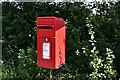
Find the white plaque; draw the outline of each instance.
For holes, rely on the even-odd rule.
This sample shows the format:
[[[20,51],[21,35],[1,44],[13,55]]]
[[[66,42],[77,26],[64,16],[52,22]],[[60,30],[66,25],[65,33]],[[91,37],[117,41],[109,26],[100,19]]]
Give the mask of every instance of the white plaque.
[[[50,43],[43,43],[43,59],[50,59]]]

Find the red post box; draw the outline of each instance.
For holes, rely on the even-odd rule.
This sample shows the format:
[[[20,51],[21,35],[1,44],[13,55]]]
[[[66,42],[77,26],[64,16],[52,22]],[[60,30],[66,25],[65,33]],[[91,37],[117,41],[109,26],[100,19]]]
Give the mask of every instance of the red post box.
[[[65,63],[65,47],[66,35],[65,37],[66,33],[66,29],[64,20],[62,18],[50,17],[37,17],[37,29],[36,27],[37,33],[37,65],[40,67],[48,68],[52,69],[56,69],[60,67],[61,65]]]

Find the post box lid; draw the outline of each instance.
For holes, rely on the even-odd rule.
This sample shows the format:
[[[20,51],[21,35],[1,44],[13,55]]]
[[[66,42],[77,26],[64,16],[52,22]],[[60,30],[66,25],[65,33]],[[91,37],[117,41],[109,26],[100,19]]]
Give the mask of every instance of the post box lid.
[[[45,27],[50,26],[54,28],[53,26],[55,22],[53,21],[55,21],[55,17],[37,17],[37,27]]]
[[[64,24],[65,26],[64,20],[61,18],[57,18],[54,16],[46,16],[44,17],[37,17],[37,27],[41,27],[44,28],[42,27],[48,28],[53,27],[51,28],[57,29],[63,26]]]

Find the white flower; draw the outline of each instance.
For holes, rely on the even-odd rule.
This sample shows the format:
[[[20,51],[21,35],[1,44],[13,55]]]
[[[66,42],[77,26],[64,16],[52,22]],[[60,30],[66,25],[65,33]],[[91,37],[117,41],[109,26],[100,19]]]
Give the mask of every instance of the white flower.
[[[94,34],[91,34],[91,38],[93,41],[94,37]]]

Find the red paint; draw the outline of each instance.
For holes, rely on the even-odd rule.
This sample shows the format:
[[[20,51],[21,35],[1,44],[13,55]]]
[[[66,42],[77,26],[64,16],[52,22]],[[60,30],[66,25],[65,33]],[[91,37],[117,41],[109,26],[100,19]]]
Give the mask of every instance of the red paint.
[[[52,69],[56,69],[60,67],[60,65],[64,64],[65,62],[65,45],[66,41],[65,43],[66,39],[65,41],[66,35],[65,37],[66,33],[66,29],[64,20],[62,18],[50,17],[37,17],[37,65],[40,67],[48,68]],[[44,59],[43,56],[43,43],[50,43],[50,59]],[[46,38],[48,39],[46,42]]]

